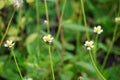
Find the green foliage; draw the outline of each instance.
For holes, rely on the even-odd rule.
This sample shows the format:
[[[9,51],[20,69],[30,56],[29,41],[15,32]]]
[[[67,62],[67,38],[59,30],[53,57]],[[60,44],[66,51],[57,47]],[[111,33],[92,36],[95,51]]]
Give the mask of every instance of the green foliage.
[[[23,3],[22,7],[17,10],[15,8],[10,0],[0,0],[0,42],[5,32],[12,12],[15,10],[15,14],[9,29],[5,38],[1,46],[0,47],[0,80],[20,80],[20,77],[14,61],[13,57],[9,48],[6,48],[2,45],[4,45],[5,40],[10,39],[14,40],[15,44],[14,48],[14,52],[19,66],[24,79],[31,78],[34,80],[52,80],[52,76],[49,57],[48,48],[48,44],[47,44],[43,41],[42,37],[47,34],[47,24],[44,23],[44,20],[46,20],[46,12],[45,7],[44,0],[35,0],[31,3],[27,3],[26,0],[23,0],[24,3]],[[61,24],[62,29],[60,33],[59,39],[56,39],[56,35],[59,23],[58,16],[61,17],[60,16],[62,12],[63,4],[65,0],[48,0],[47,2],[48,10],[49,17],[50,29],[52,36],[54,36],[54,41],[50,44],[51,48],[52,58],[55,76],[56,80],[77,80],[79,76],[83,76],[83,80],[101,80],[99,75],[97,75],[94,67],[92,63],[90,58],[89,53],[84,46],[84,42],[87,40],[86,33],[86,27],[85,29],[82,13],[80,0],[67,0],[63,17],[63,21],[62,19]],[[97,50],[95,54],[97,59],[96,60],[96,64],[101,73],[105,76],[107,80],[119,80],[120,74],[120,65],[117,63],[120,63],[120,41],[119,43],[120,37],[120,31],[119,33],[120,28],[118,27],[117,33],[115,36],[115,42],[112,47],[110,54],[112,53],[115,56],[117,56],[114,61],[109,55],[109,62],[106,63],[106,65],[104,69],[101,68],[103,60],[109,49],[111,44],[114,31],[115,24],[114,20],[118,12],[118,2],[120,6],[120,4],[119,0],[113,1],[115,0],[84,0],[85,11],[87,23],[88,31],[90,38],[90,40],[94,40],[95,43],[96,34],[93,31],[94,26],[98,25],[102,25],[103,33],[99,35],[97,44]],[[37,6],[36,5],[36,1],[38,1]],[[58,5],[55,3],[58,1]],[[58,6],[58,13],[57,10],[57,6]],[[59,13],[60,15],[56,14]],[[120,26],[119,23],[118,26]],[[37,21],[38,18],[38,23]],[[109,63],[110,62],[111,66]]]

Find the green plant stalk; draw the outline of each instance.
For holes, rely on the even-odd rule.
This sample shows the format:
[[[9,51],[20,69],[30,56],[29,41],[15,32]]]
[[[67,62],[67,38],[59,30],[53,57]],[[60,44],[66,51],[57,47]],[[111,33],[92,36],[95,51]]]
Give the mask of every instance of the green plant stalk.
[[[36,0],[36,4],[35,2],[36,6],[36,17],[37,27],[38,29],[39,17],[38,6],[38,0]]]
[[[112,41],[110,45],[110,48],[109,48],[107,53],[105,57],[102,65],[102,69],[104,69],[106,63],[109,55],[113,46],[113,45],[115,41],[115,36],[117,32],[118,26],[117,24],[116,24],[113,35]]]
[[[48,1],[44,0],[46,13],[47,23],[47,32],[50,33],[50,27],[49,20],[48,11],[47,2]]]
[[[21,78],[21,80],[23,80],[23,76],[22,75],[19,67],[17,62],[16,57],[14,53],[13,48],[11,51],[16,65],[18,71]]]
[[[50,44],[48,47],[49,52],[50,62],[52,72],[53,80],[55,80],[54,71],[52,60],[51,52],[50,48]]]
[[[113,44],[114,44],[117,31],[118,27],[118,24],[116,24],[113,35],[112,41],[109,49],[106,55],[102,65],[102,69],[104,69],[106,63],[109,55],[111,51]],[[119,16],[120,14],[120,0],[119,1],[119,7],[118,5],[119,8],[117,16]]]
[[[95,64],[97,60],[96,59],[97,55],[96,57],[97,48],[98,36],[100,35],[97,34],[95,38],[95,43],[94,52],[93,50],[94,54],[93,54],[94,56]]]
[[[14,11],[8,23],[7,28],[0,42],[0,46],[1,46],[7,34],[11,23],[15,13],[15,11]]]
[[[83,0],[81,0],[81,5],[83,16],[84,23],[86,30],[86,35],[88,40],[89,40],[88,27],[87,28],[86,17],[84,7],[84,5]]]
[[[62,20],[64,13],[64,11],[67,0],[64,0],[62,11],[60,18],[59,25],[58,26],[58,30],[56,35],[56,39],[58,39],[60,32]]]
[[[94,59],[90,50],[89,52],[91,59],[92,62],[97,73],[103,80],[106,80],[97,67],[95,61],[94,63]]]
[[[83,0],[81,0],[81,4],[83,15],[84,23],[86,30],[86,34],[88,41],[89,39],[88,29],[86,21],[86,17],[85,13]],[[97,67],[95,61],[94,63],[94,59],[91,52],[89,52],[92,62],[98,75],[104,80],[106,80],[102,74],[100,72]]]
[[[38,24],[39,18],[38,7],[38,0],[36,0],[36,20]]]

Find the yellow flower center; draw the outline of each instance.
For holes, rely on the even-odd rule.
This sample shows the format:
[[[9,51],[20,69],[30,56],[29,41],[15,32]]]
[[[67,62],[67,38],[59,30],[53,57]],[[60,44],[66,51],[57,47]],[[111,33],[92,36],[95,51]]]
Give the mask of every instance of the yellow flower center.
[[[7,44],[8,46],[12,46],[12,43],[8,42]]]
[[[29,3],[31,3],[35,0],[26,0],[28,4]]]
[[[96,32],[100,32],[100,28],[96,28]]]
[[[51,39],[50,35],[49,37],[48,35],[46,38],[46,41],[50,41]]]
[[[87,46],[90,47],[91,47],[91,43],[88,43]]]

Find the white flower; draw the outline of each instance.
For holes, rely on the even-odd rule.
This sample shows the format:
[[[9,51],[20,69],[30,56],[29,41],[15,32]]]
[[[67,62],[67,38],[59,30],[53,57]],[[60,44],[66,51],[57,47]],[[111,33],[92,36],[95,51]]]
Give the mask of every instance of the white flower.
[[[28,78],[27,80],[34,80],[32,78]]]
[[[5,44],[3,45],[6,47],[12,48],[13,47],[15,43],[14,44],[13,40],[7,40]]]
[[[116,17],[115,20],[116,23],[120,23],[120,17]]]
[[[48,35],[43,37],[43,40],[47,43],[51,43],[52,42],[54,38],[49,34]]]
[[[101,34],[103,32],[103,28],[102,30],[100,25],[96,27],[94,27],[94,32],[98,34]]]
[[[48,24],[48,21],[46,20],[44,20],[44,24]]]
[[[87,50],[92,50],[90,49],[94,47],[93,42],[94,41],[86,41],[84,45],[87,47]]]
[[[16,9],[20,8],[22,6],[23,0],[13,0],[13,4],[15,8],[16,6]]]

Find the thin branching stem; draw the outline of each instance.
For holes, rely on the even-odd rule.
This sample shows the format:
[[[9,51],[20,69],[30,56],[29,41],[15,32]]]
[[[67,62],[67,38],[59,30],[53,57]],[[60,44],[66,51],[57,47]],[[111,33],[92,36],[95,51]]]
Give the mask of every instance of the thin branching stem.
[[[118,24],[116,24],[114,30],[112,41],[110,45],[110,48],[109,48],[107,53],[105,57],[102,65],[102,69],[104,69],[106,63],[110,53],[112,49],[113,45],[115,41],[116,35],[118,28]],[[119,9],[117,15],[118,16],[120,16],[120,0],[119,1],[118,5]]]
[[[64,0],[63,6],[60,18],[58,28],[57,34],[56,35],[56,39],[58,39],[60,33],[62,20],[64,13],[65,7],[67,0]]]
[[[86,21],[86,17],[85,13],[83,0],[81,0],[82,13],[83,13],[84,24],[86,29],[86,34],[88,41],[89,39],[88,29]],[[100,72],[97,67],[93,57],[91,51],[89,52],[91,60],[93,64],[98,75],[104,80],[106,80],[102,74]]]
[[[13,57],[18,71],[21,78],[21,80],[23,80],[23,76],[22,75],[19,67],[17,62],[16,57],[14,53],[13,49],[11,50],[12,54]]]
[[[45,0],[44,1],[46,13],[47,25],[47,32],[50,33],[50,29],[49,18],[48,12],[47,1]]]
[[[36,16],[37,28],[38,26],[39,20],[39,16],[38,5],[38,0],[36,0],[36,4],[35,2],[36,6]]]
[[[81,0],[81,5],[83,17],[84,23],[86,30],[86,35],[88,40],[89,40],[88,27],[87,26],[86,17],[85,13],[83,0]]]
[[[94,61],[91,51],[89,51],[89,52],[91,59],[92,62],[98,75],[104,80],[106,80],[97,67],[95,62]]]
[[[50,62],[52,73],[53,80],[55,80],[54,71],[53,65],[51,52],[50,45],[48,47],[49,52]]]
[[[8,23],[7,28],[0,42],[0,46],[1,46],[7,34],[11,23],[15,13],[15,10],[12,14],[12,15]]]
[[[98,42],[98,39],[99,35],[97,34],[95,38],[95,45],[93,53],[94,53],[93,56],[94,54],[94,59],[96,63],[96,58],[97,56],[96,57],[97,48],[98,43],[97,45]]]
[[[113,45],[115,41],[116,34],[118,27],[118,25],[116,24],[113,35],[112,41],[110,45],[110,48],[109,48],[107,53],[105,57],[102,65],[102,69],[104,69],[106,63],[110,53],[112,49]]]

